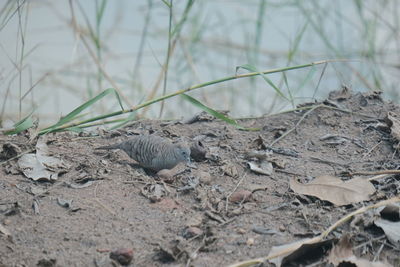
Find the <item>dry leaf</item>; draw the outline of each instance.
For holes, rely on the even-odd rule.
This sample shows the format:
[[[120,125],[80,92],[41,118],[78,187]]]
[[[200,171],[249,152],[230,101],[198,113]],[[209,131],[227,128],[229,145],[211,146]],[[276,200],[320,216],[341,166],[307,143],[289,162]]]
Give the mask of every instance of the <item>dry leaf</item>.
[[[386,267],[391,265],[381,262],[371,262],[365,259],[358,258],[353,254],[352,247],[350,240],[348,235],[344,235],[340,240],[337,245],[334,246],[330,252],[328,258],[329,263],[331,263],[335,266],[339,266],[341,264],[346,263],[350,263],[358,267]]]
[[[271,163],[267,161],[261,161],[259,164],[254,162],[249,162],[247,163],[251,171],[261,174],[268,175],[270,176],[272,174],[273,170],[273,168],[272,163]]]
[[[329,254],[328,259],[328,261],[336,266],[340,263],[345,259],[350,257],[354,255],[352,250],[352,246],[348,235],[344,235],[339,241],[332,249]]]
[[[278,266],[288,264],[289,262],[293,262],[298,263],[298,259],[304,255],[307,251],[323,246],[328,245],[334,241],[330,240],[322,241],[318,236],[313,238],[302,239],[293,243],[277,246],[272,247],[270,252],[267,257],[268,258],[273,257],[268,261]]]
[[[295,192],[299,194],[311,195],[330,202],[334,204],[339,206],[369,200],[370,195],[375,192],[374,186],[367,180],[360,178],[355,178],[347,181],[343,181],[337,177],[329,176],[321,176],[316,178],[311,182],[307,184],[302,184],[293,179],[290,180],[290,188]]]
[[[394,222],[387,220],[382,219],[378,219],[374,221],[374,224],[379,227],[382,228],[385,233],[385,234],[390,242],[391,243],[397,247],[400,248],[400,222]]]
[[[24,154],[18,161],[18,163],[19,167],[26,177],[30,178],[35,181],[41,181],[39,180],[50,181],[57,180],[58,176],[58,174],[46,169],[46,167],[40,162],[35,154]]]
[[[49,153],[48,148],[46,144],[43,139],[39,139],[36,145],[36,154],[32,153],[26,154],[19,158],[18,163],[19,167],[26,177],[30,178],[35,181],[43,180],[46,181],[52,181],[57,180],[59,172],[67,167],[62,160],[48,155]]]

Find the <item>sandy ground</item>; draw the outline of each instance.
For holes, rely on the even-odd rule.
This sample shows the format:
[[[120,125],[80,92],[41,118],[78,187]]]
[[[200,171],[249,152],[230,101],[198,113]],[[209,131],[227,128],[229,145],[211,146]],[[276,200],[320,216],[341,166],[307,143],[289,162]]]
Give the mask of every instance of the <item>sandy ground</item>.
[[[118,266],[117,260],[110,259],[110,252],[125,247],[125,254],[133,253],[132,266],[226,266],[240,261],[267,256],[273,246],[288,244],[301,239],[318,235],[339,219],[357,209],[399,195],[400,185],[399,176],[391,175],[371,182],[376,190],[367,201],[339,206],[312,196],[297,193],[290,189],[289,180],[294,178],[305,183],[320,175],[331,175],[347,180],[347,174],[362,171],[372,171],[400,169],[399,154],[385,117],[388,113],[400,115],[400,108],[395,104],[383,101],[377,93],[351,94],[346,91],[332,92],[325,105],[311,110],[307,107],[323,103],[305,104],[301,111],[238,121],[242,126],[262,128],[260,131],[243,131],[202,113],[190,122],[140,121],[120,130],[109,132],[97,130],[91,133],[56,133],[39,138],[50,150],[49,155],[62,161],[64,165],[55,170],[59,175],[56,181],[34,181],[23,174],[15,156],[27,151],[34,151],[38,140],[31,132],[10,136],[0,136],[0,161],[0,266]],[[185,142],[192,146],[195,159],[189,166],[181,165],[160,177],[139,167],[123,151],[97,151],[95,147],[116,143],[136,134],[154,134],[174,141]],[[294,266],[312,264],[326,267],[328,253],[339,238],[346,234],[350,236],[353,252],[358,257],[373,261],[379,260],[400,267],[399,249],[388,240],[381,228],[367,222],[355,224],[354,220],[338,227],[326,237],[329,242],[319,245],[320,251],[298,256],[287,264]],[[261,169],[272,174],[266,175],[250,170],[249,161],[261,165]],[[266,261],[265,266],[274,266]],[[272,147],[274,152],[266,153]]]

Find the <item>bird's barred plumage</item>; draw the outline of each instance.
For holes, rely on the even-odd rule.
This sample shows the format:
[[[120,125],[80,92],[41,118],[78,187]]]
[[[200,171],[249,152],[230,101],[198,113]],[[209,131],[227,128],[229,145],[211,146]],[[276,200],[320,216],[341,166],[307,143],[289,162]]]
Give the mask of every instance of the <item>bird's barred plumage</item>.
[[[190,160],[190,150],[187,146],[180,144],[173,144],[167,139],[152,135],[142,135],[133,137],[128,140],[118,144],[96,148],[97,149],[120,149],[127,153],[130,157],[138,162],[142,167],[158,171],[164,169],[171,169],[181,162],[188,161]]]

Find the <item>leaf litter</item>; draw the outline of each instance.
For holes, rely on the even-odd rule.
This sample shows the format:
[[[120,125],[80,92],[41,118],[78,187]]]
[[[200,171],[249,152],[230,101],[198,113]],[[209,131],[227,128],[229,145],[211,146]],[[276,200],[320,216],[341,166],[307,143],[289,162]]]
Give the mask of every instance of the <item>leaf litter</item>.
[[[329,264],[328,256],[344,234],[349,235],[351,241],[346,249],[355,256],[351,259],[394,266],[398,265],[398,208],[391,207],[399,202],[399,173],[394,171],[400,169],[397,135],[399,107],[392,103],[384,102],[378,93],[353,93],[343,90],[330,94],[331,99],[322,102],[302,105],[302,110],[257,118],[237,121],[246,128],[261,128],[258,132],[243,131],[214,118],[191,120],[189,123],[141,120],[115,132],[101,130],[88,133],[54,133],[49,141],[41,136],[36,144],[28,135],[0,136],[1,173],[0,184],[0,263],[6,265],[41,265],[45,262],[55,262],[61,266],[88,266],[94,263],[110,266],[121,257],[110,258],[110,251],[129,256],[134,252],[131,264],[138,266],[162,266],[169,262],[177,266],[249,266],[269,261],[278,266],[284,264],[325,266]],[[123,153],[96,154],[94,148],[105,143],[114,143],[127,138],[132,134],[155,134],[177,141],[184,136],[195,153],[191,164],[178,173],[170,175],[165,180],[134,165],[131,159]],[[270,175],[259,174],[249,168],[248,161],[260,167],[262,162],[272,163],[266,169]],[[25,151],[35,156],[30,159],[30,165],[20,168],[19,159]],[[10,212],[10,203],[18,203],[18,212]],[[80,208],[64,209],[78,202]],[[266,151],[273,151],[267,158]],[[353,265],[362,266],[354,260]],[[7,238],[12,232],[12,241]],[[126,253],[119,248],[127,248]]]

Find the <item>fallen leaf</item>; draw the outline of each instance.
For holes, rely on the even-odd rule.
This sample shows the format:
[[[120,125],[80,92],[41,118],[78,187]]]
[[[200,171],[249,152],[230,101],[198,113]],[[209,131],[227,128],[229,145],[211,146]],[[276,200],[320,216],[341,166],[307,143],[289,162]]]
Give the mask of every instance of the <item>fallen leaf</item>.
[[[358,258],[353,254],[352,247],[349,236],[345,234],[339,241],[332,249],[329,254],[328,259],[329,263],[331,263],[335,266],[340,266],[345,265],[351,263],[352,267],[354,265],[360,267],[386,267],[391,266],[385,263],[377,261],[378,262],[370,262],[369,260]]]
[[[298,264],[301,257],[305,255],[306,253],[317,249],[317,251],[310,254],[317,255],[319,249],[322,257],[324,253],[322,247],[329,246],[333,243],[332,239],[324,241],[320,241],[320,237],[315,237],[313,238],[302,239],[293,243],[277,246],[272,247],[269,254],[268,254],[267,258],[271,258],[268,261],[278,266],[289,264],[290,262]]]
[[[256,173],[270,176],[271,174],[272,176],[273,168],[272,163],[271,163],[267,161],[261,161],[260,163],[250,162],[247,163],[250,169],[251,170]]]
[[[55,173],[46,169],[46,167],[40,162],[35,154],[24,154],[18,161],[18,163],[19,167],[26,177],[27,177],[35,181],[52,181],[57,180],[58,176],[58,173]]]
[[[36,154],[32,153],[26,154],[20,157],[18,161],[19,167],[25,176],[35,181],[52,181],[57,180],[59,171],[66,168],[66,166],[63,161],[57,158],[48,155],[49,151],[47,146],[43,140],[39,139],[36,145]]]
[[[332,249],[329,254],[328,259],[328,261],[336,266],[340,263],[341,263],[343,259],[353,256],[352,246],[351,244],[349,235],[344,235],[339,241]]]
[[[400,222],[394,222],[387,220],[382,219],[378,219],[374,221],[375,225],[383,229],[384,232],[390,242],[391,243],[397,247],[400,248]]]
[[[343,181],[337,177],[329,176],[321,176],[316,178],[308,184],[304,184],[300,183],[294,179],[290,179],[290,188],[295,192],[299,194],[311,195],[330,202],[336,205],[341,206],[368,200],[370,199],[370,195],[374,193],[375,189],[373,185],[367,180],[360,178],[355,178],[347,181]]]

